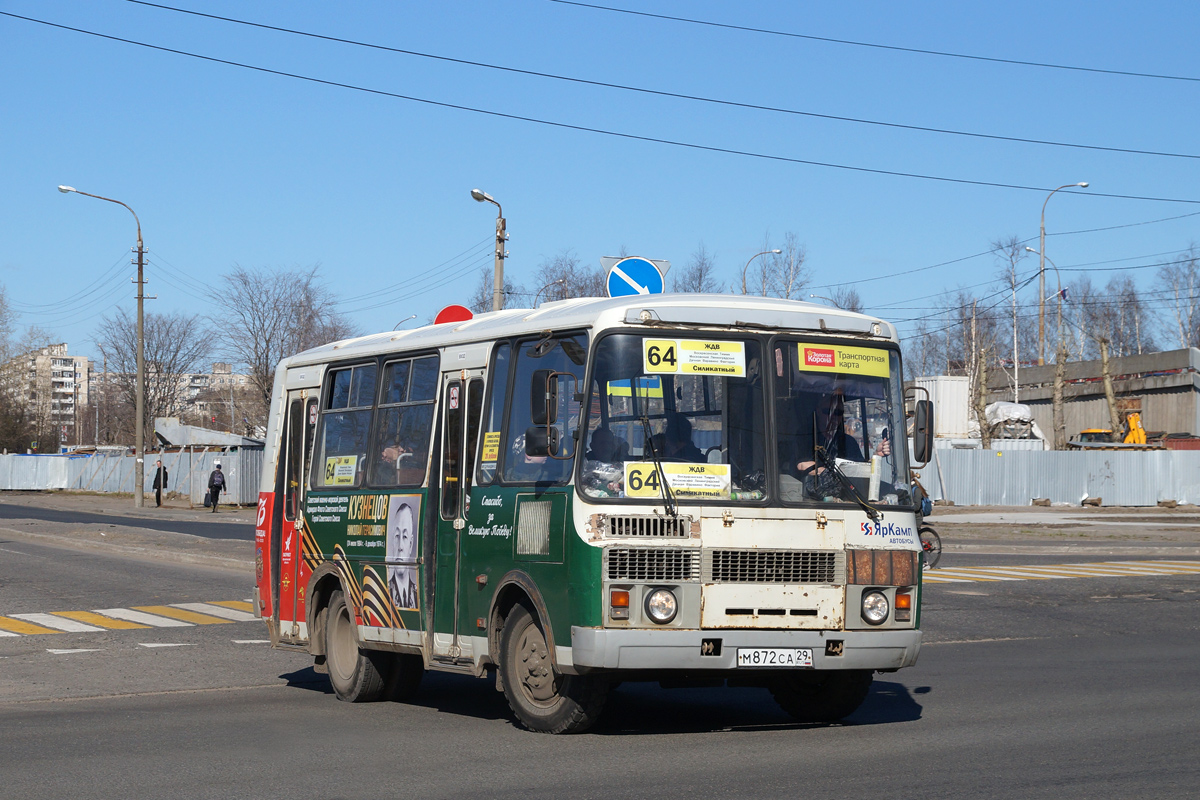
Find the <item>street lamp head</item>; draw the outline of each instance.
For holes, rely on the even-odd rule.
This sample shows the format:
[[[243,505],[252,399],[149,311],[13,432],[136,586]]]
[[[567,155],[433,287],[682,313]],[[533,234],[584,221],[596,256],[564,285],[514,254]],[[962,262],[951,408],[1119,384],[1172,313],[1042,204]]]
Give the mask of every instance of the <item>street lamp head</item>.
[[[1088,188],[1089,184],[1088,182],[1084,181],[1085,182],[1080,182],[1076,184],[1079,187],[1084,188]]]
[[[478,188],[476,188],[471,190],[471,195],[477,202],[494,201],[492,197]]]
[[[63,193],[72,193],[78,191],[74,187],[63,185],[59,185],[58,190]]]
[[[769,252],[773,254],[781,254],[783,250],[779,249],[773,249],[769,251]]]
[[[1040,252],[1031,247],[1027,246],[1025,246],[1025,250],[1032,253],[1037,253]]]

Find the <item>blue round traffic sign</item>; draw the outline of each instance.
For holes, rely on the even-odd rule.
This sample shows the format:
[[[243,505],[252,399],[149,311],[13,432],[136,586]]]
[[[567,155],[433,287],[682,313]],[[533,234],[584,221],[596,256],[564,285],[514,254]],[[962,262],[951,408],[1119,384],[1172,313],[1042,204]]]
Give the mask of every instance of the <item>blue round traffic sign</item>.
[[[612,297],[637,295],[658,294],[664,292],[664,279],[657,266],[649,260],[638,257],[630,257],[621,260],[611,267],[608,274],[606,284],[608,295]]]

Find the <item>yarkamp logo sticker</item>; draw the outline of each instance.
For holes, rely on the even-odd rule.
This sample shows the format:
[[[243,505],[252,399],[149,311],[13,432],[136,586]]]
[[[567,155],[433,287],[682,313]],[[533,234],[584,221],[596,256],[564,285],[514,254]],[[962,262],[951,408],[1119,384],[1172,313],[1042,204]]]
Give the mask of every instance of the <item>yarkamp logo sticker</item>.
[[[914,534],[913,528],[899,525],[893,522],[886,523],[865,521],[860,524],[860,530],[864,535],[873,536],[903,536],[911,538]]]

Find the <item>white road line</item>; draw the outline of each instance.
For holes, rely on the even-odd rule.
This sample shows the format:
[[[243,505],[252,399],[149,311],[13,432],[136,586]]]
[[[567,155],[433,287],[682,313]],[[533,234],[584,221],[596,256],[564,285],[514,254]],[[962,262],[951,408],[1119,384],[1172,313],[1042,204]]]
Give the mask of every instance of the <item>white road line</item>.
[[[172,647],[195,646],[195,643],[139,643],[139,646],[150,648],[167,648]]]
[[[101,649],[47,649],[47,652],[53,654],[69,654],[78,653],[101,652]]]
[[[130,609],[119,608],[93,610],[98,614],[154,627],[193,627],[193,623],[186,622]]]
[[[21,635],[10,631],[0,630],[0,637],[17,637]]]
[[[250,640],[231,640],[236,644],[269,644],[271,640],[252,639]]]
[[[105,629],[66,618],[60,617],[45,613],[27,613],[23,614],[11,614],[7,616],[66,632],[82,633],[87,632],[101,632]]]
[[[192,603],[181,603],[171,604],[172,607],[188,610],[237,622],[259,621],[259,618],[252,614],[234,609],[206,603],[194,602]]]

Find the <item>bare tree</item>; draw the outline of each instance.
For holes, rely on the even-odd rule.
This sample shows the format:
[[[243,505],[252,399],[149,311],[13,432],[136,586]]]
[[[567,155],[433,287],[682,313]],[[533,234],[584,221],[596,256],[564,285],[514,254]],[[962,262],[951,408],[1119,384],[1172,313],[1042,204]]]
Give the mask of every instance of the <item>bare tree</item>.
[[[864,309],[864,305],[861,297],[856,289],[852,287],[842,286],[838,286],[833,290],[831,299],[838,308],[856,313],[863,313]]]
[[[715,279],[716,271],[715,256],[707,250],[706,246],[701,242],[691,256],[686,266],[670,273],[671,291],[693,293],[714,293],[720,291],[722,285]]]
[[[800,298],[811,280],[811,274],[805,265],[807,256],[805,248],[795,233],[790,231],[785,234],[782,246],[776,248],[770,241],[769,235],[765,237],[761,249],[765,251],[782,250],[777,254],[770,252],[754,259],[746,269],[748,293],[791,299]]]
[[[208,370],[206,360],[211,353],[210,334],[198,315],[177,313],[166,315],[147,313],[144,320],[144,348],[145,384],[143,396],[146,428],[144,432],[147,442],[152,441],[154,418],[180,415],[185,397],[185,375]],[[96,345],[109,367],[112,386],[116,395],[109,411],[120,438],[130,442],[135,434],[134,408],[137,388],[137,319],[122,308],[115,315],[102,317],[95,336]]]
[[[493,311],[494,293],[494,273],[493,269],[485,267],[479,270],[479,278],[466,306],[475,314]],[[512,283],[510,276],[506,274],[504,278],[504,285],[503,289],[506,308],[509,304],[508,298],[524,293]]]
[[[246,365],[251,386],[256,390],[258,401],[247,416],[253,426],[265,425],[277,365],[283,358],[316,346],[355,335],[356,330],[350,321],[338,311],[335,294],[318,281],[318,267],[301,270],[256,270],[236,266],[232,273],[225,276],[224,315],[212,321],[219,334],[220,346],[235,363]]]
[[[991,242],[991,251],[995,256],[1000,265],[999,278],[1011,296],[1011,320],[1009,325],[1011,337],[1012,347],[1012,381],[1014,402],[1019,402],[1020,338],[1021,325],[1019,323],[1017,293],[1023,282],[1018,277],[1018,266],[1027,254],[1022,241],[1016,236],[997,238]]]
[[[533,283],[537,288],[532,290],[535,296],[540,292],[542,299],[557,300],[580,297],[606,297],[605,276],[599,267],[586,267],[571,250],[565,250],[552,257],[544,259],[538,266]]]
[[[1200,347],[1200,252],[1194,244],[1189,250],[1179,254],[1173,262],[1161,266],[1157,273],[1159,282],[1166,290],[1166,310],[1167,324],[1172,330],[1181,348]]]

